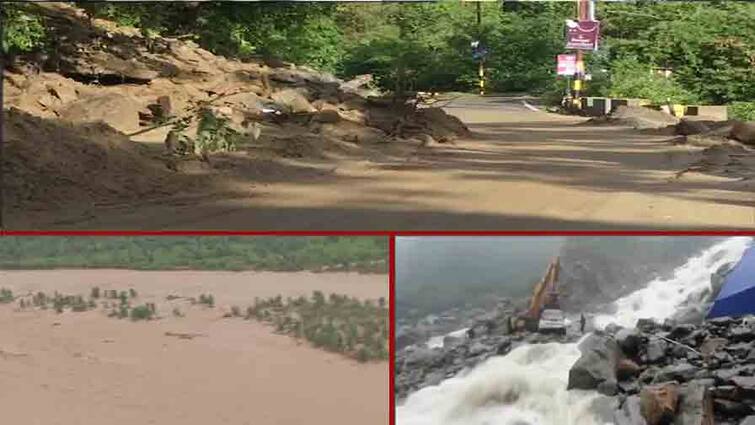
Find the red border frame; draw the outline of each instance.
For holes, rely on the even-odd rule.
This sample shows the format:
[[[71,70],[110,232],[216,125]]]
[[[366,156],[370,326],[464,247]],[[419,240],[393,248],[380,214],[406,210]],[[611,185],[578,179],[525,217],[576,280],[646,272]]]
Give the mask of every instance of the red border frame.
[[[389,238],[389,345],[389,402],[389,425],[395,425],[395,360],[395,287],[396,283],[395,254],[395,248],[396,236],[392,234]]]
[[[383,236],[391,238],[406,236],[751,236],[755,237],[755,230],[733,230],[723,231],[701,230],[684,231],[678,230],[619,231],[615,230],[584,231],[576,230],[508,231],[219,231],[165,230],[143,231],[116,230],[112,231],[91,230],[87,231],[63,231],[11,230],[0,229],[0,236],[167,236]]]

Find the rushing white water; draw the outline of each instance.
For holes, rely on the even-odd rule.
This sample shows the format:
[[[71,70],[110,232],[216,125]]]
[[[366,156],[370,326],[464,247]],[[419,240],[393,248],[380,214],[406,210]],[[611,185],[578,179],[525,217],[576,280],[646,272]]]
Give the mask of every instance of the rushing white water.
[[[443,381],[439,385],[424,388],[410,395],[396,411],[396,425],[604,425],[595,415],[591,407],[598,395],[592,391],[566,391],[570,366],[581,356],[577,344],[548,343],[518,347],[505,356],[494,357],[479,365],[468,373]],[[601,323],[615,323],[633,326],[638,318],[665,319],[690,295],[709,287],[711,274],[723,264],[737,261],[751,242],[751,238],[732,238],[715,245],[677,269],[671,279],[652,281],[644,288],[616,302],[617,314],[601,316]]]
[[[595,397],[596,393],[581,391],[566,391],[569,367],[581,355],[576,344],[549,343],[517,347],[505,356],[494,357],[480,365],[466,375],[449,379],[436,386],[426,388],[411,394],[404,404],[397,408],[397,424],[404,425],[523,425],[527,424],[598,425],[590,411],[590,405]]]
[[[464,329],[457,330],[444,335],[433,336],[427,341],[426,346],[429,348],[443,348],[443,341],[446,336],[457,337],[465,337],[466,333],[469,328],[462,328]]]
[[[626,327],[633,327],[639,318],[652,318],[659,321],[671,317],[680,305],[692,295],[700,294],[704,291],[710,289],[711,274],[725,264],[738,261],[752,241],[750,237],[739,237],[728,239],[711,247],[675,270],[672,277],[668,279],[657,279],[650,282],[647,286],[624,297],[619,299],[614,302],[616,309],[614,314],[595,316],[594,321],[595,326],[601,329],[611,323]]]

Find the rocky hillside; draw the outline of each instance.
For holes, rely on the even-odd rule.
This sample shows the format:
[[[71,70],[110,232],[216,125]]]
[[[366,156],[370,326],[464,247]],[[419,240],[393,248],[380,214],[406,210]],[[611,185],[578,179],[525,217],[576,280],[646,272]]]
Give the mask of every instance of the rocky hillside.
[[[241,162],[275,158],[315,158],[327,160],[339,156],[363,157],[401,146],[414,149],[434,143],[450,142],[467,131],[463,124],[440,109],[418,107],[416,102],[383,98],[362,87],[369,77],[348,83],[324,73],[275,60],[239,61],[214,55],[190,40],[145,36],[137,30],[96,19],[90,23],[84,12],[67,4],[43,3],[36,5],[54,42],[43,51],[17,57],[4,69],[5,208],[27,209],[55,204],[93,204],[118,201],[133,197],[145,199],[194,190],[194,186],[213,189],[213,177]],[[217,154],[198,148],[199,143],[217,143]],[[224,145],[223,136],[233,135],[234,144]],[[232,150],[236,151],[235,161],[224,160]],[[211,134],[203,122],[215,123]],[[206,165],[196,166],[198,158]]]

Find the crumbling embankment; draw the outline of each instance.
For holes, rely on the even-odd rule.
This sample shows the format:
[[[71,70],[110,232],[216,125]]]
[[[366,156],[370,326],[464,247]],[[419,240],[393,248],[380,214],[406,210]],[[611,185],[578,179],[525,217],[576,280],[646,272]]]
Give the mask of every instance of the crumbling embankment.
[[[249,180],[251,175],[263,180],[271,165],[263,166],[260,162],[309,160],[326,161],[347,157],[363,159],[383,155],[403,155],[427,144],[451,142],[467,131],[463,123],[437,108],[421,108],[415,102],[381,97],[376,93],[310,68],[277,61],[261,60],[240,61],[212,54],[189,40],[165,37],[146,37],[138,31],[95,18],[91,25],[83,11],[66,4],[46,3],[33,6],[43,18],[51,39],[56,40],[47,53],[36,52],[18,57],[4,70],[5,170],[6,207],[21,210],[57,206],[61,202],[84,205],[117,203],[163,195],[167,193],[228,190],[228,177]],[[63,159],[70,170],[60,169]]]

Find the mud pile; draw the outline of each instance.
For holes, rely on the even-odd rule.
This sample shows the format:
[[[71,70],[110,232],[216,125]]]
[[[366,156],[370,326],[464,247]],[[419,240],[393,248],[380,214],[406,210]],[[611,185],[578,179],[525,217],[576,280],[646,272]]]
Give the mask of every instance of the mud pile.
[[[418,107],[414,102],[374,97],[374,92],[309,68],[272,60],[238,61],[215,55],[187,39],[143,36],[138,29],[121,27],[97,18],[90,24],[83,10],[62,3],[41,3],[34,6],[43,18],[53,44],[44,51],[17,57],[4,70],[4,109],[16,109],[6,115],[6,176],[5,191],[9,207],[77,199],[62,194],[75,191],[86,202],[96,202],[101,191],[140,197],[147,193],[164,191],[162,180],[185,174],[186,160],[175,161],[175,149],[168,136],[173,124],[183,119],[188,139],[198,137],[198,111],[205,109],[224,119],[239,136],[236,153],[251,161],[257,157],[334,159],[349,156],[360,158],[386,146],[417,146],[435,142],[450,142],[468,131],[460,121],[439,109]],[[87,168],[106,169],[109,178],[97,182]],[[106,161],[100,156],[116,151],[120,153]],[[136,148],[142,142],[150,149]],[[213,173],[212,164],[205,171]]]
[[[130,201],[174,193],[180,190],[182,181],[189,182],[170,172],[159,159],[151,158],[138,146],[121,133],[102,122],[80,125],[63,124],[37,117],[13,108],[3,112],[4,130],[4,148],[3,179],[5,207],[11,209],[23,206],[31,210],[52,205],[62,206],[74,199],[85,199],[95,203],[106,200],[117,200]]]

